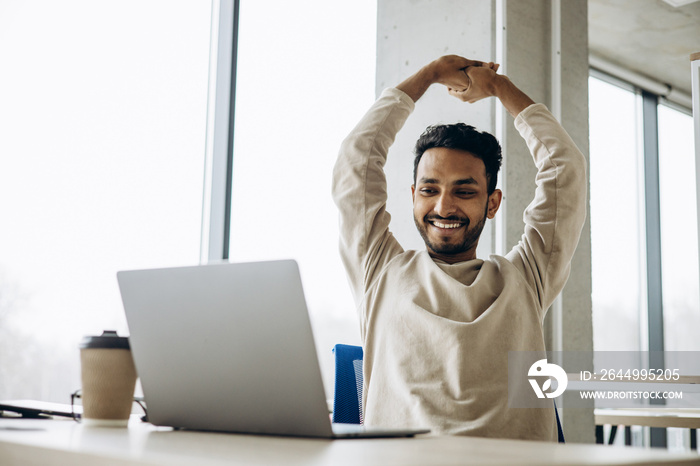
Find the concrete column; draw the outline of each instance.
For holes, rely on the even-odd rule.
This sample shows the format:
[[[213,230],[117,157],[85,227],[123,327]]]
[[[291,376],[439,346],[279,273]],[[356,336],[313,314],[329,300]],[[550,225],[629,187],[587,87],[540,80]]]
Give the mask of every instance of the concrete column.
[[[584,154],[588,155],[588,84],[587,0],[413,0],[378,0],[377,57],[377,91],[395,85],[434,58],[452,53],[472,58],[500,62],[503,72],[536,101],[546,103],[558,116]],[[504,192],[504,202],[497,218],[487,223],[477,253],[480,258],[493,253],[503,254],[519,241],[524,229],[522,213],[534,196],[536,171],[527,147],[513,126],[513,120],[493,98],[473,105],[464,104],[451,97],[439,86],[433,86],[421,101],[391,150],[387,167],[389,196],[388,211],[393,215],[392,230],[405,248],[423,249],[424,245],[413,224],[410,191],[412,180],[412,148],[420,133],[430,124],[462,121],[498,136],[504,150],[504,165],[498,182]],[[548,350],[592,351],[590,243],[590,228],[587,221],[573,262],[571,276],[556,309],[550,310],[545,327]],[[594,442],[593,405],[588,410],[560,410],[568,442]],[[561,32],[560,37],[552,27],[553,17]]]

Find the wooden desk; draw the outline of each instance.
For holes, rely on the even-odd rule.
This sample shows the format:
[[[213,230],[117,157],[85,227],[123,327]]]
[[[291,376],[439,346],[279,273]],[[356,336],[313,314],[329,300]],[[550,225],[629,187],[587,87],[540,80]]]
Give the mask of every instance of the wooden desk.
[[[93,466],[152,465],[271,465],[277,464],[292,465],[453,465],[478,464],[501,465],[700,465],[700,456],[693,454],[676,454],[656,449],[623,448],[602,446],[457,437],[421,436],[411,439],[355,440],[323,440],[207,433],[164,429],[133,420],[128,429],[88,428],[68,420],[38,420],[0,419],[0,463],[4,466],[25,465],[88,465]]]
[[[697,439],[695,429],[700,429],[700,409],[653,408],[643,409],[631,409],[623,408],[609,409],[595,409],[594,413],[595,417],[597,443],[603,443],[602,432],[602,426],[607,424],[613,426],[608,444],[614,441],[617,426],[625,426],[625,442],[628,446],[631,442],[630,433],[630,426],[634,425],[664,428],[670,427],[691,429],[691,449],[697,450]]]

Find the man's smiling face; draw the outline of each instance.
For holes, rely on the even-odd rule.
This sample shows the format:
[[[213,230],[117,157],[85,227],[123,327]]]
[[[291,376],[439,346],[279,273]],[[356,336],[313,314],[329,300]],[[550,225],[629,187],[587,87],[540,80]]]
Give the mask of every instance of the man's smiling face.
[[[427,150],[423,153],[416,172],[416,184],[412,187],[414,220],[431,256],[449,263],[454,263],[476,258],[476,247],[486,219],[494,217],[500,205],[502,193],[499,189],[488,195],[488,183],[484,162],[467,151],[437,147]]]

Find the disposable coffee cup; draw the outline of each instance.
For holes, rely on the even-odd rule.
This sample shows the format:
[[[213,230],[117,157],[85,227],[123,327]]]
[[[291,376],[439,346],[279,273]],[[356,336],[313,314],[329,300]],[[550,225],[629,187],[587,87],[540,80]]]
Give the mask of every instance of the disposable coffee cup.
[[[82,418],[82,423],[89,426],[110,427],[126,427],[131,413],[137,375],[132,357],[128,338],[118,336],[116,331],[105,330],[101,336],[86,336],[80,344],[81,374],[83,411]]]

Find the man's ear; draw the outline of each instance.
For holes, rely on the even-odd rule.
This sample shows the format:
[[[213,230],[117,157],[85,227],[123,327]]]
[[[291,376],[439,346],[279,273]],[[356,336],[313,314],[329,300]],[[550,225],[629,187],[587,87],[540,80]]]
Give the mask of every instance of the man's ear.
[[[411,185],[411,189],[412,199],[413,203],[415,203],[415,185]]]
[[[502,192],[500,189],[496,189],[489,197],[488,202],[488,208],[487,215],[489,219],[493,219],[495,216],[501,204],[502,198]]]

